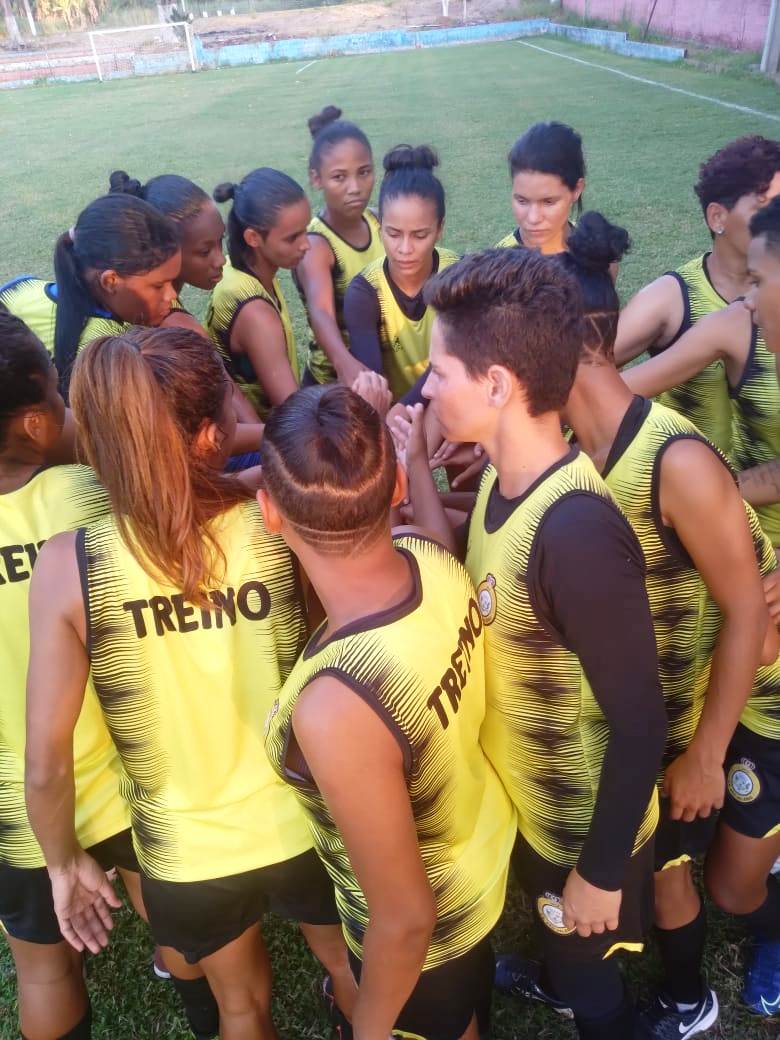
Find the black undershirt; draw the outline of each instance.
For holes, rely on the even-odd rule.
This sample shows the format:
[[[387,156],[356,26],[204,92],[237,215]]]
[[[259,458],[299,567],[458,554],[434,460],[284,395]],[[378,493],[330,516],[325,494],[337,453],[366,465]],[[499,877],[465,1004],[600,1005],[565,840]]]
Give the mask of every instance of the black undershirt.
[[[654,787],[665,744],[666,718],[657,667],[657,650],[645,585],[645,563],[637,538],[619,510],[607,500],[584,491],[568,494],[550,507],[540,525],[527,576],[530,601],[538,617],[559,636],[563,645],[577,655],[610,729],[591,826],[579,857],[578,871],[589,882],[604,890],[620,889],[633,844]],[[494,485],[486,513],[487,530],[501,525],[527,496],[507,501]],[[568,454],[533,485],[537,485],[572,457]]]

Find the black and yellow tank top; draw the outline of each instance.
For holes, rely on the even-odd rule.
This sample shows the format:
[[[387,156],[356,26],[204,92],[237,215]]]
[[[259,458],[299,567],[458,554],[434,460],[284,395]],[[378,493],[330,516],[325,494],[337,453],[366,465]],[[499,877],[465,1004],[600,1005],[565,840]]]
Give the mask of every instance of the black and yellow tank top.
[[[575,866],[591,824],[610,729],[575,653],[565,648],[560,636],[535,612],[527,578],[535,539],[548,509],[567,495],[585,493],[612,501],[610,494],[589,459],[578,451],[530,488],[497,530],[489,530],[486,521],[488,501],[498,478],[492,465],[485,471],[470,520],[466,566],[477,587],[478,600],[485,625],[486,687],[487,711],[481,735],[482,744],[516,806],[521,834],[536,852],[547,861],[565,867]],[[634,852],[653,835],[659,814],[655,791],[635,838]]]
[[[144,873],[156,879],[185,882],[225,877],[287,860],[312,847],[307,825],[292,792],[276,777],[263,752],[263,723],[304,642],[305,629],[295,565],[282,539],[267,534],[257,504],[253,501],[235,506],[213,521],[213,533],[226,559],[224,578],[208,595],[214,607],[208,611],[192,604],[177,590],[146,573],[121,539],[113,516],[80,531],[77,545],[85,598],[93,683],[124,768],[122,790],[130,805],[135,848]]]
[[[514,231],[508,234],[495,243],[494,248],[501,248],[524,247],[519,228],[515,228]]]
[[[396,538],[396,547],[407,559],[414,578],[414,589],[407,601],[322,640],[323,626],[313,635],[273,709],[267,723],[266,751],[277,772],[292,786],[306,811],[318,852],[333,880],[348,945],[358,957],[369,918],[367,904],[328,808],[310,776],[301,775],[301,766],[288,764],[293,712],[300,693],[318,676],[326,673],[341,679],[369,704],[395,735],[403,751],[407,785],[422,859],[436,900],[437,920],[423,969],[427,971],[468,951],[491,930],[503,908],[509,856],[517,832],[514,809],[478,742],[484,714],[483,624],[472,585],[463,567],[438,544],[413,535]]]
[[[381,239],[379,221],[372,211],[367,209],[362,216],[370,232],[369,243],[361,250],[344,240],[319,214],[312,219],[308,229],[309,235],[317,235],[326,240],[332,251],[335,259],[332,271],[336,318],[344,342],[348,346],[349,340],[343,314],[344,296],[351,280],[369,264],[384,257],[385,253]],[[320,384],[336,381],[336,373],[327,356],[312,337],[309,347],[307,367],[315,379]]]
[[[205,319],[205,328],[226,363],[227,369],[261,417],[265,419],[272,405],[259,381],[248,355],[231,352],[230,339],[233,324],[243,306],[254,300],[263,300],[274,309],[282,325],[287,349],[287,355],[295,380],[299,382],[299,367],[294,334],[286,300],[277,279],[273,280],[273,293],[269,292],[255,276],[235,268],[228,260],[223,270],[222,278],[212,292]]]
[[[396,299],[388,277],[385,260],[381,257],[362,270],[362,276],[372,287],[377,295],[380,311],[379,337],[382,351],[383,370],[395,399],[403,396],[426,370],[428,363],[431,329],[434,317],[433,308],[426,307],[421,318],[415,321],[406,315]],[[435,252],[438,258],[434,260],[434,271],[441,271],[457,261],[460,256],[449,250],[437,248]]]
[[[727,458],[731,458],[733,411],[729,395],[725,363],[719,359],[686,382],[660,395],[660,402],[687,417],[704,436],[719,448]],[[667,273],[677,281],[681,291],[684,309],[683,321],[673,340],[663,348],[652,348],[649,352],[653,357],[671,346],[701,318],[728,306],[728,302],[717,292],[709,278],[706,265],[708,254],[704,254]]]
[[[82,466],[59,466],[40,470],[20,489],[0,496],[0,674],[3,680],[0,701],[0,862],[24,869],[44,866],[44,857],[30,827],[25,807],[24,774],[26,712],[26,683],[29,649],[28,601],[31,573],[41,545],[53,535],[99,519],[108,512],[108,498],[91,470]],[[74,736],[75,816],[76,835],[85,849],[128,828],[129,812],[119,793],[120,761],[108,732],[92,684],[88,684]]]
[[[13,280],[0,288],[0,302],[13,314],[20,318],[39,338],[51,355],[54,351],[56,315],[58,294],[56,284],[26,275]],[[119,321],[108,312],[95,305],[86,322],[78,343],[78,351],[87,344],[98,337],[119,335],[130,327],[129,323]]]
[[[668,728],[662,770],[687,748],[699,722],[709,677],[709,666],[718,628],[712,621],[707,587],[673,529],[664,524],[660,506],[660,469],[664,451],[680,438],[704,441],[694,425],[676,411],[636,397],[626,418],[641,420],[639,429],[628,444],[620,444],[620,432],[607,461],[603,476],[608,487],[630,522],[639,540],[646,562],[646,584],[658,650],[659,676],[667,710]]]
[[[739,382],[731,391],[734,415],[733,461],[739,472],[780,457],[780,391],[774,355],[769,352],[761,332],[753,326],[749,354]],[[761,524],[774,546],[780,547],[780,502],[755,507]]]

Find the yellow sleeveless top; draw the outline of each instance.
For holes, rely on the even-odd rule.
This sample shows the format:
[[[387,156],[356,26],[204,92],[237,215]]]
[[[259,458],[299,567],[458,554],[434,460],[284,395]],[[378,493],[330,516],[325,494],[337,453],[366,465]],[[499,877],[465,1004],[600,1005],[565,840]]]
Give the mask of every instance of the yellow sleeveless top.
[[[383,369],[394,397],[399,398],[411,388],[427,368],[428,362],[431,329],[434,317],[433,309],[427,306],[420,321],[413,321],[405,315],[395,298],[385,268],[385,260],[381,258],[368,265],[361,274],[376,292],[380,309],[380,324],[379,335],[382,351]],[[449,250],[437,248],[438,266],[433,265],[437,273],[459,260],[459,255]]]
[[[486,528],[487,504],[498,475],[491,465],[485,471],[470,520],[466,566],[476,586],[485,628],[486,683],[487,710],[480,740],[518,810],[519,830],[531,847],[547,861],[565,867],[574,867],[591,824],[608,735],[608,725],[577,658],[535,613],[528,590],[527,575],[536,534],[548,509],[566,495],[583,492],[612,501],[608,491],[589,459],[579,451],[530,490],[499,529],[491,533]],[[655,791],[635,839],[635,852],[653,835],[659,815]]]
[[[350,281],[369,264],[385,255],[384,247],[381,240],[379,220],[368,208],[362,216],[370,232],[369,243],[361,250],[346,241],[320,216],[315,216],[311,221],[308,229],[309,235],[316,235],[326,240],[332,251],[335,259],[332,272],[336,318],[344,342],[348,347],[349,341],[343,313],[344,298]],[[309,347],[307,367],[317,382],[321,384],[335,381],[336,373],[325,353],[312,337]]]
[[[369,917],[367,904],[329,810],[311,778],[287,768],[287,752],[292,733],[292,716],[298,697],[317,676],[327,674],[340,678],[379,714],[403,750],[407,785],[422,859],[436,900],[437,920],[423,969],[429,970],[470,950],[492,929],[503,908],[509,856],[516,836],[515,814],[507,795],[479,745],[479,732],[484,716],[483,625],[472,585],[463,567],[438,544],[413,535],[396,538],[396,547],[407,559],[416,583],[410,599],[392,610],[369,617],[322,642],[322,628],[311,639],[269,716],[266,749],[275,770],[291,784],[307,814],[318,852],[333,880],[348,946],[359,957]]]
[[[226,363],[226,368],[263,419],[270,411],[271,403],[258,380],[250,360],[246,355],[231,352],[230,339],[233,323],[244,305],[256,299],[264,300],[274,309],[281,323],[284,333],[288,359],[295,379],[299,382],[299,366],[293,329],[287,303],[277,279],[273,283],[273,293],[269,293],[257,278],[232,266],[228,259],[223,271],[222,279],[212,292],[205,319],[205,328]]]
[[[31,572],[41,545],[53,535],[99,519],[108,512],[108,498],[91,469],[83,466],[59,466],[41,470],[16,491],[0,495],[0,606],[3,612],[0,627],[0,670],[3,692],[0,701],[0,861],[21,868],[44,867],[44,858],[27,819],[24,791],[24,771],[26,715],[26,683],[29,649],[28,602]],[[75,816],[76,834],[82,847],[89,847],[129,828],[129,812],[119,793],[120,761],[108,732],[92,684],[88,684],[74,735]]]
[[[274,774],[263,752],[262,724],[304,642],[305,627],[295,564],[282,539],[267,534],[256,502],[248,501],[232,508],[214,520],[213,531],[227,563],[220,585],[208,593],[214,609],[205,610],[186,601],[180,591],[147,574],[121,540],[113,516],[82,530],[78,549],[86,601],[93,680],[107,724],[123,762],[122,790],[131,807],[134,844],[144,873],[160,880],[188,882],[229,876],[292,858],[312,847],[305,820],[291,792]]]

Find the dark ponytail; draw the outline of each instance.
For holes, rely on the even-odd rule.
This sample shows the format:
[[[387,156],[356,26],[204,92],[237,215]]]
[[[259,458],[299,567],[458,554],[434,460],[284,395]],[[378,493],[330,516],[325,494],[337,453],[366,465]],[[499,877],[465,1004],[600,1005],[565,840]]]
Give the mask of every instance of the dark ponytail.
[[[94,201],[81,212],[74,228],[58,237],[54,253],[54,269],[58,292],[54,344],[54,357],[63,386],[67,386],[83,329],[97,304],[90,287],[90,281],[105,271],[112,270],[123,276],[143,274],[161,265],[179,250],[179,240],[175,225],[152,206],[131,194],[105,195]]]
[[[251,228],[264,236],[274,227],[279,213],[283,208],[295,204],[305,197],[303,189],[297,182],[283,172],[264,167],[251,171],[238,185],[227,181],[214,188],[213,197],[216,202],[223,203],[232,200],[233,204],[227,221],[228,249],[231,263],[236,269],[246,271],[246,244],[244,240],[244,231]]]
[[[612,224],[600,213],[590,210],[580,218],[568,237],[566,250],[553,259],[576,277],[583,297],[586,330],[584,345],[586,353],[600,353],[611,359],[613,355],[620,307],[620,302],[610,270],[611,266],[619,262],[631,247],[630,235],[624,228]]]
[[[528,128],[513,146],[509,154],[510,175],[514,178],[517,173],[524,171],[538,172],[558,176],[571,192],[575,189],[580,179],[585,179],[586,167],[581,136],[573,128],[555,121],[537,123]],[[578,205],[580,212],[583,204],[580,198]]]
[[[345,140],[355,140],[364,146],[371,155],[371,146],[364,132],[354,123],[341,119],[342,110],[336,106],[328,105],[308,120],[307,124],[313,140],[312,150],[309,159],[309,169],[319,173],[320,167],[323,155],[335,145]]]
[[[114,171],[109,177],[109,194],[130,194],[147,201],[158,210],[178,224],[188,221],[199,214],[205,204],[211,201],[207,192],[187,178],[174,174],[166,174],[153,177],[144,185],[136,179],[131,177],[124,171]]]
[[[435,151],[427,145],[413,147],[406,144],[401,144],[390,150],[385,156],[383,162],[385,173],[380,189],[378,205],[379,215],[381,221],[384,205],[390,200],[406,196],[416,196],[433,201],[436,207],[438,220],[441,225],[445,217],[445,194],[443,186],[433,171],[440,163]]]

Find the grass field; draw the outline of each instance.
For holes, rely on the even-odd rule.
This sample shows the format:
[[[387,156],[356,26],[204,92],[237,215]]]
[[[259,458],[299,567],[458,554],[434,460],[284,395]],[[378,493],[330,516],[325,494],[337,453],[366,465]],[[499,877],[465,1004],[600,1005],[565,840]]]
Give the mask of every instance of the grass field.
[[[120,167],[142,180],[162,172],[182,172],[208,188],[260,165],[278,166],[304,182],[308,150],[307,117],[326,103],[336,103],[369,134],[378,156],[398,141],[428,142],[439,148],[449,204],[445,244],[462,251],[491,244],[513,227],[505,156],[513,140],[531,121],[555,118],[574,124],[585,137],[589,167],[586,206],[599,208],[631,231],[635,245],[621,272],[620,292],[626,297],[646,281],[706,247],[708,239],[691,187],[699,162],[728,140],[750,131],[780,137],[780,94],[773,84],[630,60],[555,41],[535,40],[556,55],[510,43],[320,61],[301,72],[292,64],[110,83],[50,87],[0,93],[0,282],[25,271],[50,277],[54,237],[73,223],[81,207],[106,189],[110,171]],[[151,945],[142,926],[121,912],[110,949],[87,965],[94,1003],[96,1039],[187,1038],[168,987],[149,978],[146,971]],[[317,974],[295,930],[274,920],[267,930],[276,972],[277,1023],[283,1040],[328,1037],[328,1027],[317,998]],[[709,971],[725,1005],[719,1034],[727,1040],[755,1040],[773,1035],[772,1026],[753,1021],[737,1006],[744,938],[732,923],[715,913],[712,918]],[[541,1009],[497,1001],[494,1040],[550,1040],[574,1036],[572,1028]],[[560,58],[572,56],[776,116],[749,115]],[[15,1038],[12,963],[0,949],[0,1040]],[[514,891],[500,929],[499,945],[527,946],[527,914]],[[629,969],[641,989],[652,984],[653,957]],[[299,341],[303,342],[304,320],[291,289]],[[191,297],[193,308],[201,313],[206,299]]]

